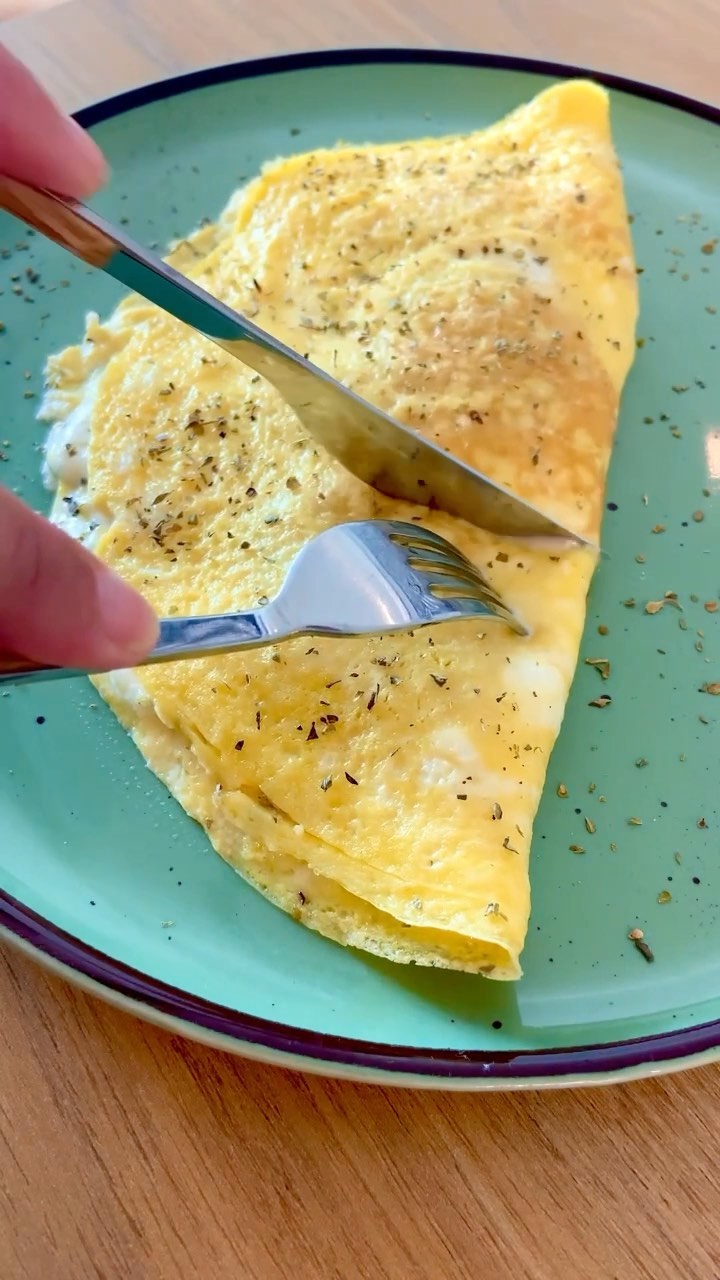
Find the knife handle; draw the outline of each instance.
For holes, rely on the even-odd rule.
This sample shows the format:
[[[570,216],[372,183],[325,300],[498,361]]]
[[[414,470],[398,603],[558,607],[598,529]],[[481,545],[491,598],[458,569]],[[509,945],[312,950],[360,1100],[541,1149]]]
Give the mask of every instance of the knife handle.
[[[67,668],[47,666],[16,654],[0,651],[0,686],[4,684],[19,684],[39,680],[45,680],[79,674],[79,672]]]
[[[100,268],[105,267],[115,250],[114,238],[95,222],[82,216],[82,206],[47,191],[34,188],[13,178],[0,175],[0,206],[7,211],[90,265]]]

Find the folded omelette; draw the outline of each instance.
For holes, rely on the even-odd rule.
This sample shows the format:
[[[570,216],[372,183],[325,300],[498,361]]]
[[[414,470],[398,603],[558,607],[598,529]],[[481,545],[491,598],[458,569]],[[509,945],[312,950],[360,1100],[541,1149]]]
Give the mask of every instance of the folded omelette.
[[[103,323],[90,314],[83,341],[49,360],[43,416],[53,422],[46,453],[47,473],[57,492],[54,516],[169,616],[253,608],[278,592],[292,558],[312,534],[348,518],[416,519],[459,546],[533,630],[529,639],[477,620],[371,639],[321,639],[101,676],[95,682],[153,769],[228,862],[276,905],[328,937],[397,961],[467,970],[498,979],[517,979],[530,908],[528,865],[533,823],[576,664],[595,553],[502,539],[441,513],[387,498],[355,479],[315,443],[272,387],[237,361],[150,304],[132,295]],[[232,199],[219,220],[177,245],[169,259],[196,281],[378,405],[584,535],[597,541],[619,396],[635,350],[636,278],[621,181],[610,135],[607,95],[589,82],[565,82],[486,130],[462,136],[316,151],[273,163]]]

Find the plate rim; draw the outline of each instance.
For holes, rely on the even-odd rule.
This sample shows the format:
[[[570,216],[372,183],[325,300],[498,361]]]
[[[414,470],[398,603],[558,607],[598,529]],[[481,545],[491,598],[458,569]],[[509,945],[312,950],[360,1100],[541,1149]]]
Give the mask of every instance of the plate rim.
[[[231,1009],[146,975],[62,930],[0,888],[0,934],[50,968],[110,1001],[177,1032],[236,1052],[299,1069],[427,1087],[509,1089],[600,1083],[676,1070],[720,1057],[720,1019],[689,1027],[603,1044],[550,1049],[469,1051],[387,1044],[315,1032]],[[389,47],[356,47],[291,53],[208,66],[141,85],[86,106],[73,114],[85,128],[143,106],[211,85],[321,67],[396,63],[460,66],[528,73],[560,79],[588,78],[612,90],[655,102],[720,126],[720,106],[635,79],[565,63],[478,51]]]
[[[353,1074],[356,1078],[386,1075],[425,1080],[464,1081],[467,1088],[477,1087],[480,1080],[486,1088],[547,1087],[567,1079],[611,1079],[670,1071],[689,1058],[705,1062],[720,1056],[720,1019],[688,1028],[602,1044],[555,1049],[479,1051],[386,1044],[307,1030],[235,1010],[152,977],[103,952],[53,924],[0,889],[0,933],[48,966],[100,991],[113,1003],[132,1006],[145,1017],[176,1028],[178,1022],[198,1039],[235,1043],[235,1051],[252,1050],[253,1055],[298,1066],[321,1065],[338,1074]]]
[[[720,125],[720,106],[652,83],[597,69],[551,60],[473,50],[392,46],[351,47],[293,52],[225,63],[205,65],[190,71],[148,82],[89,104],[73,113],[74,118],[86,128],[138,107],[201,88],[242,79],[251,79],[294,70],[316,69],[321,67],[395,63],[470,66],[483,69],[494,69],[557,77],[561,79],[587,78],[611,89],[659,103]]]

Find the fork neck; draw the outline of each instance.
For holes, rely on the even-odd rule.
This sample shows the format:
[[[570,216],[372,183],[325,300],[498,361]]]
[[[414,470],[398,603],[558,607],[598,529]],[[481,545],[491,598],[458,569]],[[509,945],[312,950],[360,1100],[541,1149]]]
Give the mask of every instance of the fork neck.
[[[253,612],[186,618],[169,618],[161,621],[158,642],[145,661],[149,664],[191,657],[198,657],[224,653],[240,649],[260,646],[276,638],[281,638],[281,633],[273,618],[271,606]]]

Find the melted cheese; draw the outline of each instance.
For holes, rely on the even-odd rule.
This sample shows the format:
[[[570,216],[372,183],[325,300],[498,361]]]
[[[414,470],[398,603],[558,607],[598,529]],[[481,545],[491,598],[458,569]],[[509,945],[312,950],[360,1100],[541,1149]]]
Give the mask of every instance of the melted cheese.
[[[392,958],[516,978],[529,912],[528,863],[532,826],[577,659],[594,556],[587,549],[564,553],[495,537],[448,516],[386,498],[357,481],[313,443],[273,387],[150,304],[130,297],[104,327],[93,317],[85,343],[52,359],[47,413],[56,420],[46,460],[77,521],[96,525],[98,552],[168,616],[254,607],[279,589],[292,557],[312,534],[346,518],[416,519],[460,546],[532,628],[531,639],[514,637],[501,624],[469,622],[376,639],[297,641],[270,649],[150,668],[97,681],[151,764],[228,860],[277,904],[327,935]],[[276,162],[231,201],[219,224],[184,243],[171,259],[209,289],[394,415],[596,540],[619,397],[633,355],[636,293],[631,245],[603,90],[579,81],[557,86],[484,133],[388,146],[327,150]],[[78,455],[88,474],[78,490]]]

